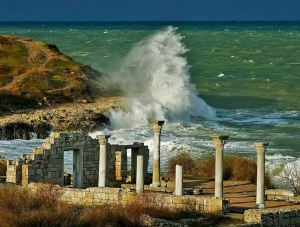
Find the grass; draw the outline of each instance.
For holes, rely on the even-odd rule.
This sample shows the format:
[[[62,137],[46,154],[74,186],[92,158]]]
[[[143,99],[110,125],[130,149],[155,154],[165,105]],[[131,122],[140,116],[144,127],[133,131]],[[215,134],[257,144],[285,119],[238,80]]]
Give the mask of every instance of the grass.
[[[62,227],[97,226],[101,227],[108,226],[138,226],[142,226],[141,217],[146,214],[151,217],[172,220],[178,220],[184,218],[197,218],[202,217],[207,221],[198,226],[209,226],[204,223],[214,224],[213,225],[225,220],[220,213],[201,213],[177,211],[175,212],[157,205],[149,205],[151,201],[155,198],[156,194],[152,192],[137,195],[135,200],[125,206],[119,205],[114,205],[82,206],[66,204],[60,200],[62,193],[61,188],[51,184],[41,184],[34,192],[24,187],[12,186],[0,186],[0,222],[2,227],[8,227],[12,226],[17,227],[41,226]]]

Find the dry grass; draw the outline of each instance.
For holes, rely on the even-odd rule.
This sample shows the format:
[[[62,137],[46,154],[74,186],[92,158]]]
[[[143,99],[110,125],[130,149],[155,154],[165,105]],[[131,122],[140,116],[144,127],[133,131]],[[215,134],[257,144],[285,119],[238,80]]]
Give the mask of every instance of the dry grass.
[[[46,71],[44,69],[36,67],[31,67],[33,68],[29,68],[26,70],[26,74],[29,75],[46,75]]]
[[[0,187],[0,222],[2,227],[11,226],[21,227],[38,226],[60,226],[64,227],[91,226],[99,227],[110,226],[122,226],[127,227],[142,226],[141,217],[145,214],[155,218],[159,218],[171,220],[178,220],[182,218],[192,218],[205,217],[211,221],[212,216],[215,223],[221,220],[221,214],[216,214],[185,212],[174,212],[164,208],[162,206],[152,203],[156,195],[155,193],[146,193],[142,195],[137,195],[136,199],[125,206],[117,205],[105,205],[88,207],[67,205],[60,201],[60,189],[50,184],[45,184],[38,188],[36,192],[32,193],[25,188],[10,186]]]
[[[162,205],[152,203],[157,195],[154,193],[145,193],[141,195],[136,194],[136,198],[125,206],[117,205],[83,206],[68,205],[60,200],[61,194],[61,188],[50,184],[41,184],[39,188],[35,191],[28,190],[27,188],[15,186],[0,186],[0,219],[1,227],[25,227],[38,226],[45,227],[49,226],[54,227],[62,227],[93,226],[97,227],[112,226],[122,226],[127,227],[142,226],[141,217],[145,214],[155,218],[160,218],[172,220],[177,220],[183,218],[196,218],[207,215],[205,214],[182,212],[174,212],[162,207]]]
[[[180,165],[183,166],[183,172],[189,174],[193,173],[193,172],[195,168],[195,161],[190,154],[186,153],[181,153],[169,159],[168,164],[168,171],[170,174],[174,174],[175,173],[176,165]]]
[[[257,176],[257,164],[253,159],[241,156],[224,156],[223,165],[223,180],[229,180],[250,181],[256,184]],[[178,164],[183,165],[184,173],[196,174],[206,178],[215,178],[215,156],[211,154],[200,157],[201,158],[194,159],[189,155],[183,154],[185,155],[180,154],[170,159],[168,163],[169,169]],[[268,172],[265,177],[265,183],[266,187],[272,187],[270,177]],[[187,172],[184,170],[187,169]]]

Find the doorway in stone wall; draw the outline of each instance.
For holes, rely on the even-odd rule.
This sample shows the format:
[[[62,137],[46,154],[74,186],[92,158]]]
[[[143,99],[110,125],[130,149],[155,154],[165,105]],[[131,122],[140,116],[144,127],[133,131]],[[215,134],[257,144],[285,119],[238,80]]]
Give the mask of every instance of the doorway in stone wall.
[[[69,186],[73,186],[73,188],[82,188],[83,184],[83,153],[82,149],[69,149],[64,151],[64,174],[63,179],[64,185]]]

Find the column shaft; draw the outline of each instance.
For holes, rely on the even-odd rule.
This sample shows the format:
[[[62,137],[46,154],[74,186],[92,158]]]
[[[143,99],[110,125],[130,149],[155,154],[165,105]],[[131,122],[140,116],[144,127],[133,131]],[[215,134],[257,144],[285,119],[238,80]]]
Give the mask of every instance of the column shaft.
[[[223,198],[223,148],[216,148],[215,161],[215,197],[222,198]]]
[[[183,194],[183,167],[179,165],[176,165],[176,171],[175,188],[175,195],[178,196],[182,196]]]
[[[265,174],[265,154],[266,148],[268,145],[268,143],[257,143],[253,144],[255,145],[257,153],[257,184],[256,203],[255,208],[263,209],[266,208],[265,201],[264,202],[265,190],[265,186],[264,182]]]
[[[161,186],[160,181],[160,139],[162,126],[164,123],[164,121],[151,121],[150,124],[152,125],[154,134],[154,142],[153,161],[153,177],[151,186],[154,187],[159,187]]]
[[[215,197],[219,198],[223,198],[223,155],[224,145],[226,144],[229,137],[228,135],[215,135],[211,136],[212,141],[215,146],[216,150],[215,157]]]
[[[144,178],[143,163],[144,159],[143,161],[143,156],[141,155],[137,155],[137,161],[136,182],[136,192],[138,193],[142,193],[144,190]]]
[[[108,138],[111,136],[107,135],[100,135],[98,136],[97,137],[100,145],[99,162],[99,170],[98,183],[98,187],[105,187],[106,175],[106,149]]]

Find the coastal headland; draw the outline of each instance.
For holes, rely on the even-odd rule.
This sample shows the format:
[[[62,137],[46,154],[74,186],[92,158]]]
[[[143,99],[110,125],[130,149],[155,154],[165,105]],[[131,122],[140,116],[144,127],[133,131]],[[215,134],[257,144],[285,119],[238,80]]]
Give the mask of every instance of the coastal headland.
[[[65,131],[76,130],[89,131],[98,130],[104,127],[109,127],[110,122],[106,114],[112,109],[118,109],[122,108],[122,94],[117,85],[112,85],[108,83],[109,75],[97,71],[88,66],[75,61],[66,55],[60,52],[56,46],[28,38],[20,38],[4,35],[0,36],[0,139],[29,139],[33,137],[32,132],[39,138],[46,138],[51,130]]]

